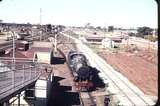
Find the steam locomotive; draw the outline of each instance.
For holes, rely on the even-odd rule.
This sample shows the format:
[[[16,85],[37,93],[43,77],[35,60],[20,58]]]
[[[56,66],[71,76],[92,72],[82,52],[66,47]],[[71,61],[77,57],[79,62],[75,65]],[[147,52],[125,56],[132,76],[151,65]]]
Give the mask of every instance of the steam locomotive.
[[[68,54],[68,63],[74,77],[74,81],[75,81],[76,88],[78,88],[78,90],[82,91],[86,91],[90,90],[93,86],[92,80],[93,76],[92,72],[90,68],[87,60],[84,54],[76,51],[71,50]]]

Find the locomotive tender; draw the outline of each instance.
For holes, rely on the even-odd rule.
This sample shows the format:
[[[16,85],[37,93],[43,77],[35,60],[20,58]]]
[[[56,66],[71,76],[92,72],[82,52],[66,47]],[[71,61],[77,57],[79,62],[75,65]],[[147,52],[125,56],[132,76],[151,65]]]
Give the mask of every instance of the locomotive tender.
[[[90,90],[93,86],[92,79],[93,77],[92,72],[90,68],[87,60],[84,54],[80,52],[71,50],[68,54],[68,62],[69,66],[71,69],[72,73],[74,77],[74,81],[77,83],[75,83],[77,88],[82,91]]]

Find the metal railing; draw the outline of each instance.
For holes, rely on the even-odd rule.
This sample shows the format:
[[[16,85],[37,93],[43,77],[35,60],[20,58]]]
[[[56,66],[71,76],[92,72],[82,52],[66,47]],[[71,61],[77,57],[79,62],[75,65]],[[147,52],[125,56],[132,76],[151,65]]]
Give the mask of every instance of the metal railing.
[[[38,63],[29,61],[25,61],[27,62],[21,62],[13,64],[12,63],[5,65],[7,64],[0,64],[0,100],[6,96],[9,95],[31,83],[37,80],[41,73],[40,65]],[[0,62],[3,63],[2,59]],[[4,62],[6,62],[5,60]]]

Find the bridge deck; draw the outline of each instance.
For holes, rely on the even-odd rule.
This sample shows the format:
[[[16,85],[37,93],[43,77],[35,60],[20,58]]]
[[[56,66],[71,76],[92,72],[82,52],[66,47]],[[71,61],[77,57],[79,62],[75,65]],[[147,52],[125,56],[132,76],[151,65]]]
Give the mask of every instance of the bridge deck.
[[[34,83],[39,77],[41,73],[41,71],[38,64],[36,65],[25,63],[18,66],[18,67],[16,66],[15,70],[13,70],[3,65],[0,66],[0,90],[1,88],[0,93],[0,102],[5,102],[3,101],[7,100],[14,95],[18,94],[19,93],[30,85]]]

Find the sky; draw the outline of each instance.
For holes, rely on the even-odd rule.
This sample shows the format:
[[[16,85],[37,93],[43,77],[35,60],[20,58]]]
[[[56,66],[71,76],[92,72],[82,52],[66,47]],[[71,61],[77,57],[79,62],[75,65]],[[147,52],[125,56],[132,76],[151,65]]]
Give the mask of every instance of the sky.
[[[41,23],[44,24],[51,24],[71,26],[85,26],[86,23],[91,23],[91,25],[96,26],[107,27],[111,25],[116,26],[114,27],[129,28],[134,28],[138,27],[147,26],[153,28],[157,28],[157,5],[155,1],[156,0],[3,0],[0,4],[0,19],[4,22],[26,23],[36,24],[40,23],[40,7],[41,9]]]

